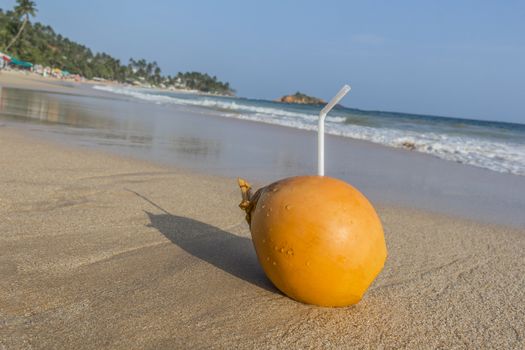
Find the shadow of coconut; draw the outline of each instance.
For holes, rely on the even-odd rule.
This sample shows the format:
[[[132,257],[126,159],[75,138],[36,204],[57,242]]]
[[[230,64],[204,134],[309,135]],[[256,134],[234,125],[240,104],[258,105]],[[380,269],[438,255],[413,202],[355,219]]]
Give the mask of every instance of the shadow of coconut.
[[[211,225],[190,218],[174,215],[170,213],[146,197],[134,191],[128,190],[165,213],[155,214],[145,211],[151,223],[146,226],[154,228],[175,244],[190,254],[236,277],[274,293],[280,293],[266,277],[258,262],[251,239],[238,236]]]

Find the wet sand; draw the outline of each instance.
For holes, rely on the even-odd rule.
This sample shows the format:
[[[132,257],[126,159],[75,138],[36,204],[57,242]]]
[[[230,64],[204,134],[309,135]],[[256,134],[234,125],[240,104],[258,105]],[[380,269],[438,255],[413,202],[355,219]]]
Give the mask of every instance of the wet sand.
[[[35,136],[61,142],[68,147],[96,148],[109,152],[204,173],[230,177],[241,176],[256,182],[263,183],[298,174],[310,174],[316,171],[316,134],[312,132],[218,116],[218,111],[171,105],[159,105],[92,89],[81,84],[64,87],[61,82],[49,81],[68,91],[36,90],[32,80],[24,76],[6,79],[2,72],[0,76],[0,123],[26,131],[30,130]],[[505,174],[444,160],[422,153],[387,147],[368,142],[326,135],[326,173],[355,185],[375,203],[387,203],[463,217],[485,222],[525,228],[525,176]]]
[[[94,151],[73,149],[38,139],[4,125],[0,131],[0,348],[109,348],[113,349],[150,348],[490,348],[518,349],[525,347],[525,270],[524,265],[525,231],[390,206],[379,206],[378,211],[384,225],[389,254],[385,268],[361,302],[353,307],[332,309],[302,305],[280,294],[267,280],[259,267],[242,213],[237,207],[240,197],[233,178],[204,175]]]

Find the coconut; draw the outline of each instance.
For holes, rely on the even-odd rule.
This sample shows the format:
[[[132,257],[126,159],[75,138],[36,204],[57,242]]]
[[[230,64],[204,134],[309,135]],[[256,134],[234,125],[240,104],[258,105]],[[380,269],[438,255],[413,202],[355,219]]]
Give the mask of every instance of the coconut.
[[[260,189],[253,194],[250,186],[245,180],[239,179],[243,199],[239,207],[245,211],[257,257],[266,275],[277,288],[291,298],[304,303],[322,306],[346,306],[358,303],[370,285],[382,269],[386,260],[387,252],[382,225],[373,207],[364,195],[346,182],[326,176],[298,176],[281,180]]]

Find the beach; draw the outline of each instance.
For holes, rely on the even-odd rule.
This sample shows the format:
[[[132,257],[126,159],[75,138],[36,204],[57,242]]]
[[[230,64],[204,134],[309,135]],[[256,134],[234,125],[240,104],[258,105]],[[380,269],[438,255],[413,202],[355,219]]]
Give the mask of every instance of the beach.
[[[321,308],[292,301],[273,287],[259,267],[243,212],[238,207],[240,195],[233,172],[254,177],[259,185],[306,168],[315,161],[309,158],[266,157],[256,135],[271,132],[286,135],[286,140],[307,140],[308,132],[183,112],[181,118],[191,114],[198,126],[203,117],[215,130],[201,140],[179,125],[178,130],[188,136],[180,143],[170,143],[172,163],[165,161],[165,148],[137,131],[150,128],[142,120],[121,118],[116,111],[110,119],[106,102],[114,110],[143,110],[151,115],[175,112],[171,109],[121,100],[121,107],[105,99],[84,102],[86,109],[73,108],[74,97],[42,97],[46,87],[18,79],[13,84],[0,76],[3,97],[7,87],[29,90],[7,92],[9,100],[33,98],[45,120],[16,117],[16,109],[9,109],[0,121],[0,348],[108,348],[115,349],[142,348],[496,348],[517,349],[525,347],[525,285],[523,257],[525,246],[525,228],[519,218],[523,181],[521,176],[500,174],[400,150],[388,150],[364,143],[352,143],[359,151],[350,159],[376,159],[411,165],[413,172],[429,171],[441,178],[471,176],[465,183],[445,183],[446,191],[436,191],[439,181],[429,177],[422,179],[424,195],[402,197],[398,194],[410,188],[393,180],[383,185],[392,191],[380,190],[382,177],[396,179],[396,174],[369,164],[361,176],[340,167],[340,177],[350,174],[373,202],[383,223],[389,253],[386,265],[359,305],[343,308]],[[250,154],[239,161],[241,150],[231,150],[212,137],[221,131],[219,124],[234,130]],[[53,91],[82,94],[85,88],[54,86]],[[348,141],[328,137],[328,149],[335,149]],[[156,129],[150,133],[162,141],[163,130]],[[124,136],[115,132],[126,124],[129,132]],[[477,190],[492,182],[494,192]],[[276,174],[267,169],[281,163]],[[27,117],[35,110],[19,112]],[[486,213],[495,212],[493,221]],[[466,202],[481,202],[469,207]]]

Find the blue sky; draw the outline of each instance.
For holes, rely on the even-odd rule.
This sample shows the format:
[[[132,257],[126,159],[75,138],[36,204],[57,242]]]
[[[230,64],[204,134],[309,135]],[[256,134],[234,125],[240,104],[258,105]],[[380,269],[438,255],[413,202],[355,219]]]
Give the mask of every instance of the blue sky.
[[[328,99],[346,82],[354,88],[343,104],[364,109],[397,111],[525,123],[525,1],[362,1],[202,1],[68,0],[36,1],[39,11],[35,20],[52,26],[56,31],[97,51],[105,51],[127,62],[129,57],[157,60],[165,73],[192,70],[207,72],[231,83],[240,96],[273,99],[297,90]],[[0,8],[11,8],[15,1],[0,0]]]

